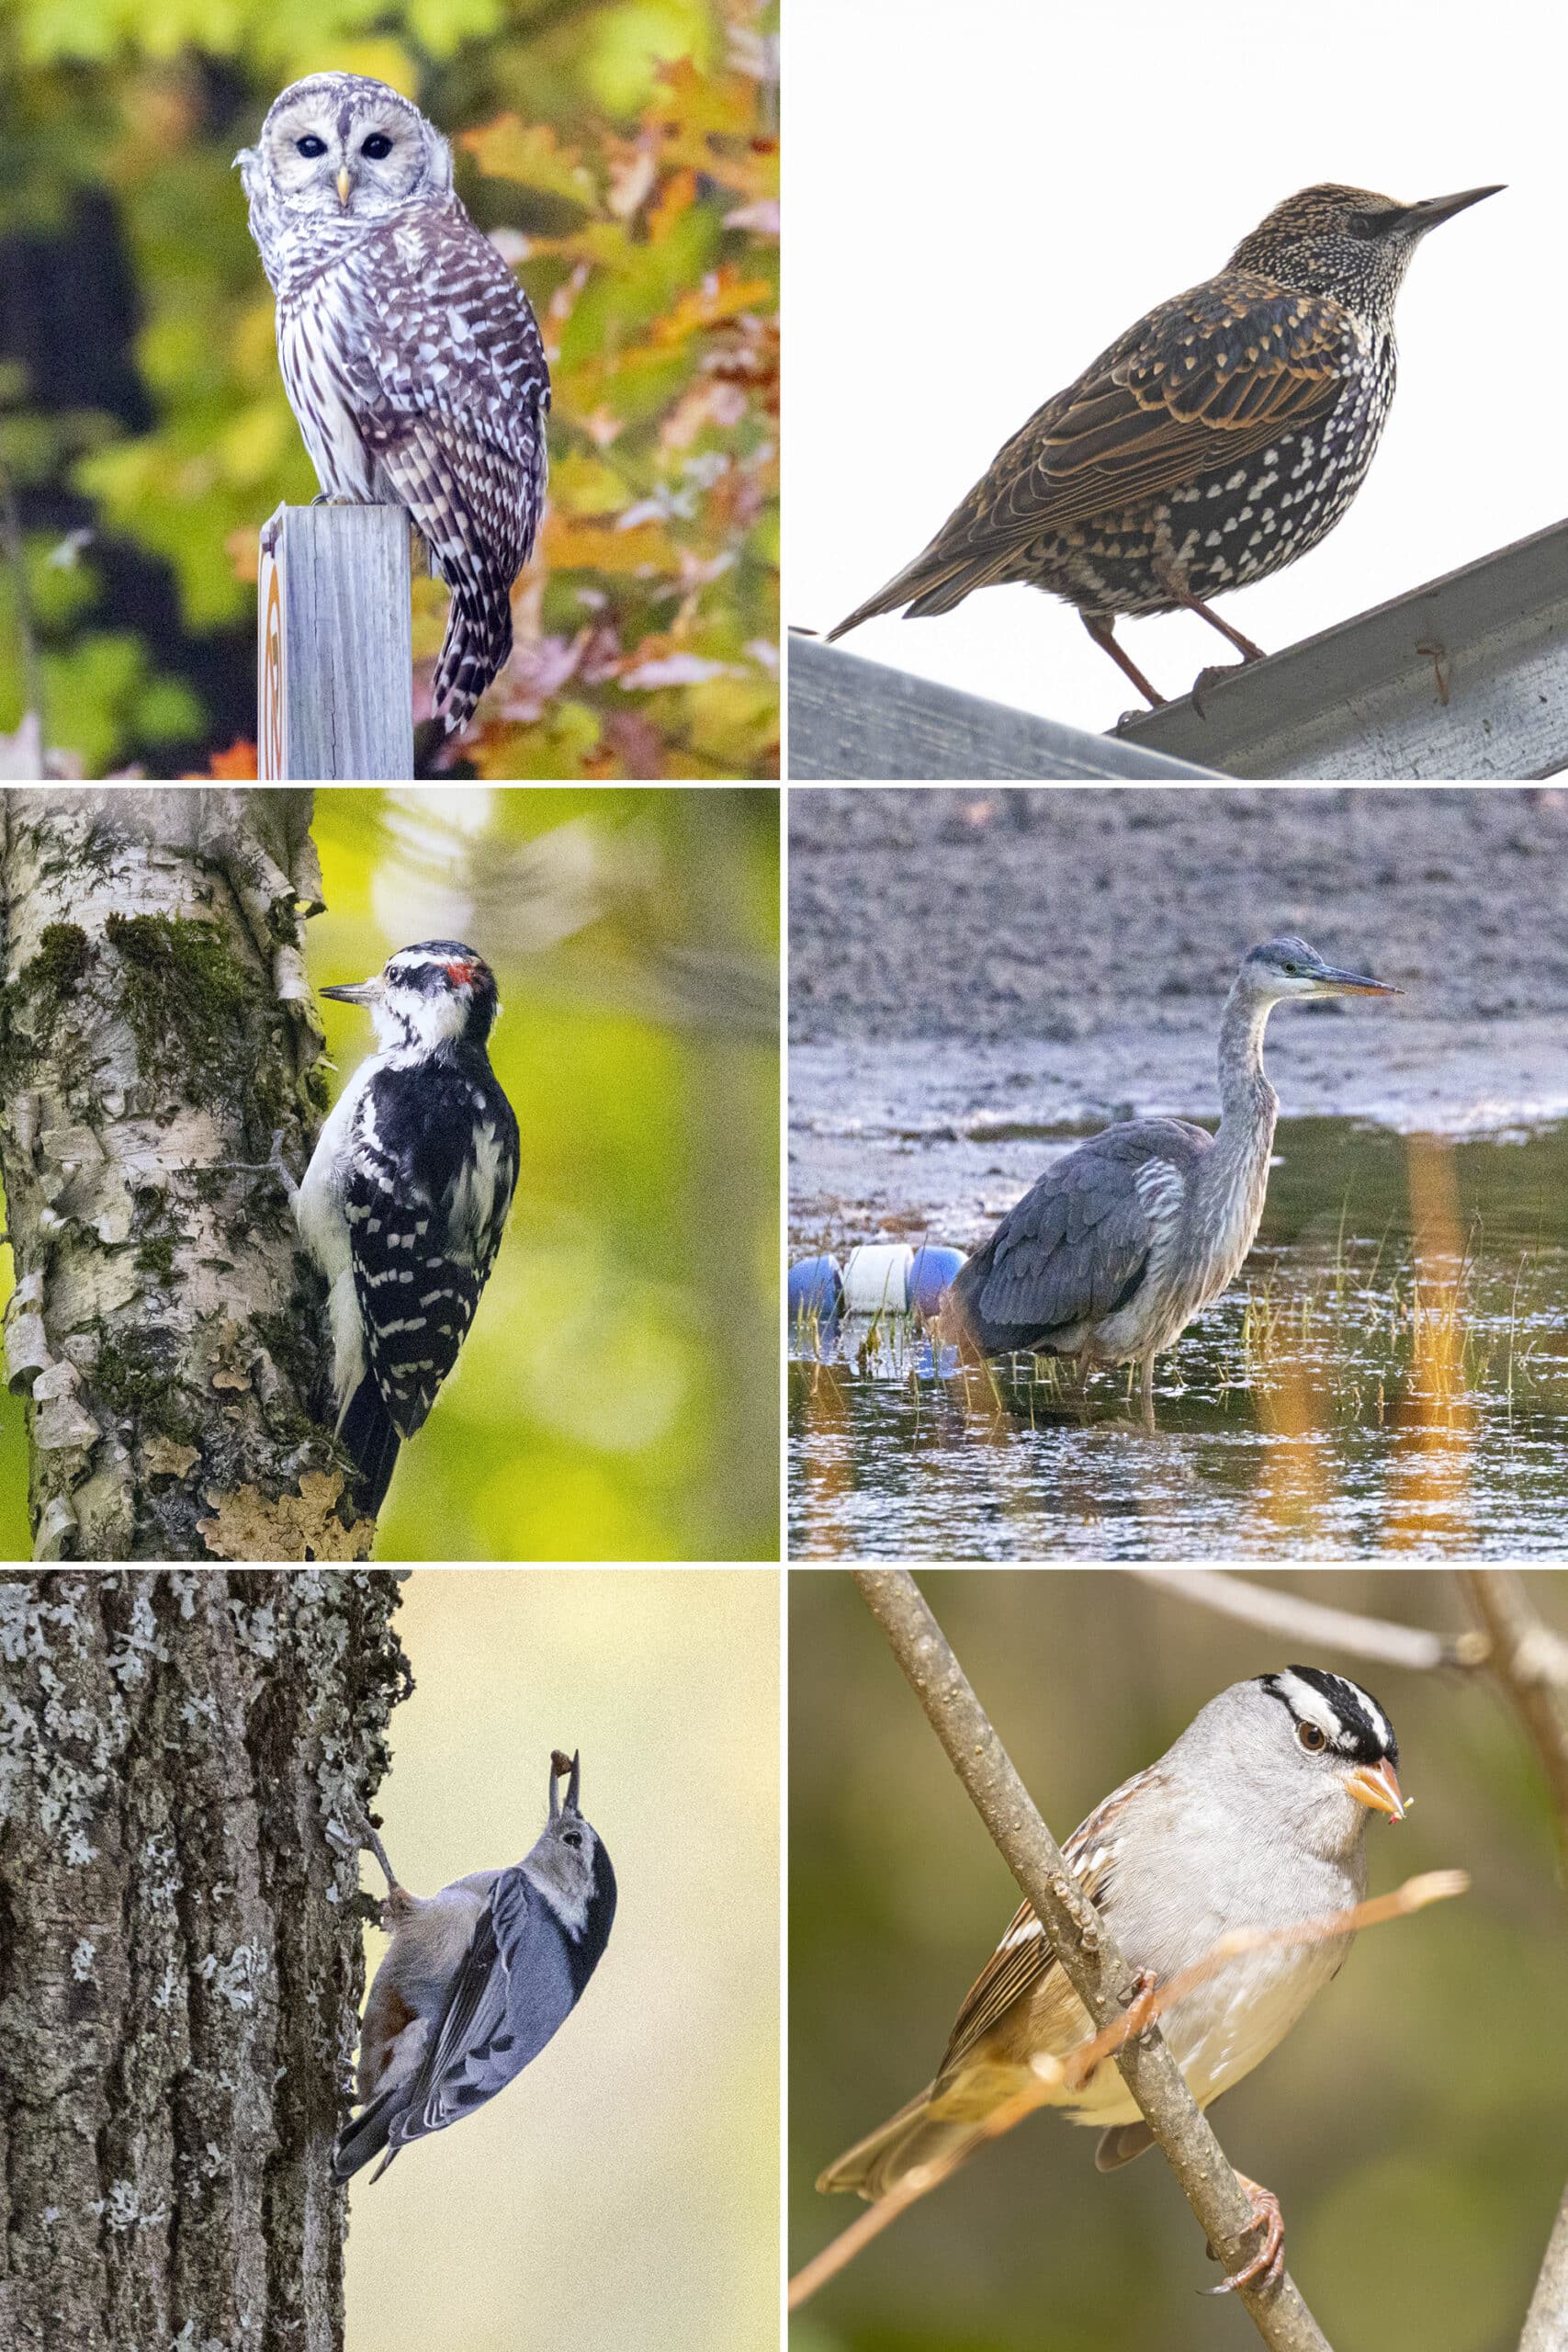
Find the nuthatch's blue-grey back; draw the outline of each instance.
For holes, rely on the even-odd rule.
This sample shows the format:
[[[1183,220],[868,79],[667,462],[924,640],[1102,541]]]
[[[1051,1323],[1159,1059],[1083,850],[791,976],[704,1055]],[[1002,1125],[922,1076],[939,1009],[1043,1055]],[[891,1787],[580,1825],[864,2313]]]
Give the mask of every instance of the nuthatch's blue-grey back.
[[[405,2143],[451,2124],[490,2099],[536,2058],[575,2007],[607,1943],[616,1905],[616,1882],[606,1850],[579,1810],[580,1758],[552,1754],[547,1824],[526,1858],[508,1869],[473,1873],[425,1899],[400,1887],[378,1838],[367,1836],[389,1884],[384,1918],[392,1940],[377,1973],[362,2022],[357,2084],[361,2112],[337,2136],[333,2169],[344,2181],[385,2148],[378,2179]],[[570,1774],[564,1804],[558,1798],[557,1778]]]

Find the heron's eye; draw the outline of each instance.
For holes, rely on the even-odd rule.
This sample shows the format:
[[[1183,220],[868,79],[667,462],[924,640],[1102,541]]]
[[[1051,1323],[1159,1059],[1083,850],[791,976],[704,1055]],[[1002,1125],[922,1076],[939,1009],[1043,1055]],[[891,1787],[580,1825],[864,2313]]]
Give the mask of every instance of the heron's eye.
[[[1365,213],[1359,212],[1349,216],[1346,224],[1348,234],[1359,239],[1370,240],[1378,236],[1380,232],[1379,222],[1374,217]]]
[[[391,139],[384,133],[373,133],[363,141],[362,153],[373,160],[382,160],[391,153]]]
[[[296,141],[298,151],[302,156],[313,159],[326,153],[326,141],[315,134],[308,134]]]
[[[1297,1724],[1297,1736],[1300,1745],[1310,1752],[1320,1752],[1326,1745],[1326,1736],[1319,1726],[1310,1722],[1303,1722]]]
[[[562,1832],[562,1843],[576,1848],[580,1848],[582,1842],[581,1832],[573,1828]]]

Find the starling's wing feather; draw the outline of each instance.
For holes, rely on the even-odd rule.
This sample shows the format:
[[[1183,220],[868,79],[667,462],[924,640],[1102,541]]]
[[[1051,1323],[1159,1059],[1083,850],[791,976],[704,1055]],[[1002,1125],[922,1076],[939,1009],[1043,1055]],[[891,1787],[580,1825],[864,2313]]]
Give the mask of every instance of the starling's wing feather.
[[[987,1354],[1051,1345],[1052,1336],[1105,1317],[1132,1301],[1144,1279],[1157,1227],[1151,1202],[1178,1199],[1184,1177],[1213,1141],[1205,1131],[1181,1121],[1157,1120],[1115,1125],[1055,1162],[1004,1218],[986,1244],[962,1267],[950,1293],[952,1327]]]
[[[975,589],[1005,576],[1014,558],[1043,533],[1118,514],[1188,485],[1198,477],[1266,449],[1278,436],[1329,414],[1345,388],[1354,330],[1347,311],[1331,298],[1290,291],[1261,277],[1232,271],[1162,305],[1098,358],[1075,385],[1048,402],[1013,436],[920,556],[831,635],[876,614],[908,605],[911,616],[946,611]]]
[[[408,2092],[406,2109],[393,2125],[389,2135],[393,2152],[412,2139],[446,2128],[491,2098],[537,2056],[575,2005],[576,1995],[563,1935],[543,1902],[518,1868],[501,1872],[453,1984],[439,2027]]]

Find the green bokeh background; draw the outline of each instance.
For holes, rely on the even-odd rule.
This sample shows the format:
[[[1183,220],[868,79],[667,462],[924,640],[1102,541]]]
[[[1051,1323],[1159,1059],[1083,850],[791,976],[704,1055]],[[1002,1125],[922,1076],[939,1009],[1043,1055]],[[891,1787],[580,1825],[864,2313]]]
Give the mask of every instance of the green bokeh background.
[[[378,1530],[378,1560],[778,1558],[778,795],[775,789],[449,788],[318,791],[313,822],[328,910],[307,926],[307,964],[318,984],[364,978],[397,947],[431,935],[468,938],[493,963],[503,1005],[491,1058],[522,1129],[521,1174],[507,1234],[462,1357],[424,1429],[404,1451]],[[29,1556],[23,1406],[0,1389],[0,1548],[12,1559]],[[373,1043],[363,1010],[322,1002],[335,1090]],[[1,1251],[0,1306],[14,1281],[10,1251]]]
[[[419,1894],[521,1856],[542,1826],[550,1747],[581,1747],[583,1810],[604,1838],[618,1876],[617,1915],[607,1951],[575,2014],[521,2079],[462,2124],[405,2153],[377,2185],[363,2172],[350,2186],[346,2352],[773,2352],[778,2331],[779,1572],[755,1569],[416,1571],[396,1622],[417,1686],[390,1722],[391,1770],[377,1799],[386,1847],[401,1880]],[[367,1855],[361,1884],[379,1897],[380,1873]],[[386,1940],[368,1930],[366,1957],[374,1970]]]
[[[1279,2051],[1212,2111],[1225,2153],[1281,2198],[1291,2269],[1331,2344],[1383,2352],[1513,2352],[1568,2169],[1568,2021],[1564,1986],[1564,1897],[1548,1799],[1520,1733],[1490,1688],[1369,1665],[1232,1623],[1113,1570],[931,1573],[921,1586],[1052,1829],[1061,1839],[1109,1789],[1157,1756],[1218,1688],[1295,1658],[1349,1672],[1373,1690],[1396,1724],[1410,1818],[1368,1835],[1371,1894],[1429,1868],[1464,1867],[1475,1882],[1469,1896],[1362,1935],[1345,1967]],[[863,2209],[813,2191],[817,2171],[929,2080],[959,2002],[1016,1907],[1015,1889],[851,1580],[840,1572],[793,1570],[790,1580],[790,2183],[793,2270]],[[1111,2177],[1093,2171],[1094,2134],[1048,2114],[1032,2119],[904,2215],[793,2323],[794,2352],[1243,2352],[1258,2339],[1245,2310],[1194,2294],[1214,2278],[1186,2201],[1156,2152]],[[1393,1618],[1456,1631],[1467,1622],[1454,1579],[1440,1573],[1361,1570],[1269,1577],[1272,1586]],[[1568,1577],[1542,1570],[1529,1580],[1542,1613],[1568,1632]]]

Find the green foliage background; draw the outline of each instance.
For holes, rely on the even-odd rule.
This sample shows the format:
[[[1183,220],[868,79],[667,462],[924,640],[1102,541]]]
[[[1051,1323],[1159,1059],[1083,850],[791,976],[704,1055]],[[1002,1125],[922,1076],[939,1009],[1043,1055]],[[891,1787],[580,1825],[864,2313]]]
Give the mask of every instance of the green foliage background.
[[[1113,1786],[1156,1758],[1216,1690],[1297,1657],[1350,1673],[1372,1690],[1396,1724],[1409,1819],[1368,1832],[1370,1894],[1431,1868],[1466,1868],[1471,1894],[1359,1938],[1347,1964],[1277,2052],[1212,2110],[1228,2156],[1281,2198],[1290,2267],[1331,2344],[1399,2352],[1512,2352],[1562,2188],[1568,2048],[1562,1867],[1544,1786],[1518,1729],[1487,1687],[1306,1651],[1104,1571],[922,1573],[922,1588],[1050,1826],[1061,1839]],[[793,2269],[863,2211],[854,2199],[818,2197],[814,2176],[929,2080],[958,2005],[1016,1908],[1017,1893],[852,1583],[839,1571],[795,1572],[790,1577],[790,2183]],[[1196,2296],[1213,2278],[1190,2211],[1157,2153],[1109,2177],[1094,2173],[1094,2134],[1049,2114],[1029,2120],[904,2216],[803,2310],[792,2327],[794,2352],[1242,2352],[1258,2340],[1245,2310]],[[1439,1572],[1355,1570],[1269,1577],[1316,1600],[1453,1632],[1468,1622],[1454,1579]],[[1568,1632],[1568,1577],[1541,1570],[1529,1579],[1542,1613]]]
[[[0,364],[0,468],[25,524],[0,566],[0,733],[40,702],[60,773],[171,772],[170,760],[254,774],[211,718],[211,699],[245,709],[257,528],[279,501],[307,502],[318,487],[285,399],[275,355],[272,298],[250,237],[232,158],[288,81],[326,67],[367,73],[412,96],[455,143],[459,190],[480,228],[500,232],[539,313],[555,379],[550,514],[540,555],[513,596],[518,650],[453,760],[480,776],[753,776],[777,774],[777,141],[772,6],[762,0],[18,0],[0,19],[0,240],[77,234],[122,251],[134,319],[133,382],[120,388],[141,423],[60,395],[50,365]],[[106,574],[117,548],[157,559],[173,603],[143,587],[135,627],[107,617]],[[415,589],[416,710],[423,707],[446,594],[434,580]],[[85,546],[62,539],[62,520],[86,513]],[[61,315],[55,358],[74,332]]]
[[[772,789],[474,788],[318,791],[313,820],[328,908],[307,930],[309,968],[321,984],[366,978],[398,946],[429,936],[468,937],[495,967],[503,1007],[491,1054],[522,1128],[522,1170],[508,1232],[461,1360],[423,1430],[404,1452],[378,1532],[378,1559],[776,1559],[778,1542],[778,794]],[[0,1555],[28,1557],[23,1406],[0,1389]],[[363,1011],[323,1001],[330,1052],[345,1075],[373,1043]],[[14,1280],[9,1251],[0,1253],[0,1306]]]

